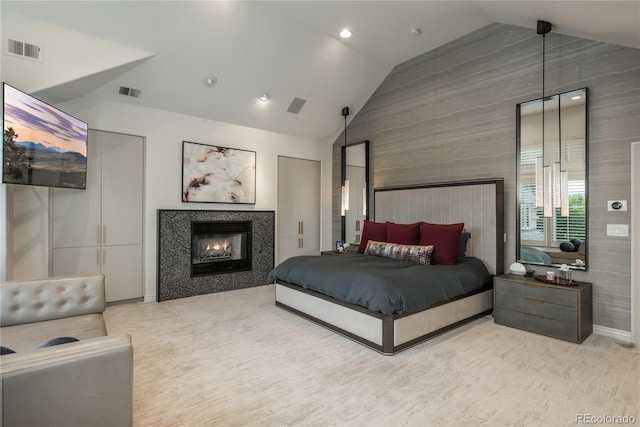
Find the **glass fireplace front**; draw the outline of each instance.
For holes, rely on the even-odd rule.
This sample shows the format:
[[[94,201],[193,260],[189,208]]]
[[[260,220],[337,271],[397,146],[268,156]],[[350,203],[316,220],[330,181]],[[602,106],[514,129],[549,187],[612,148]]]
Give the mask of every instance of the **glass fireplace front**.
[[[251,221],[216,221],[212,222],[191,222],[191,276],[194,277],[207,275],[251,270]]]

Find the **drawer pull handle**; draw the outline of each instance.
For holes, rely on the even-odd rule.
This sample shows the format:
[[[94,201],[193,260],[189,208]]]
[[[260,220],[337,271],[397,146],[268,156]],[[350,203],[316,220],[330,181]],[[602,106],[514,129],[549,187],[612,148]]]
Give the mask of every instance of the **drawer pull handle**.
[[[538,319],[542,319],[545,317],[541,316],[535,315],[527,313],[522,313],[525,315],[529,317],[535,318]]]
[[[541,288],[544,286],[540,285],[527,283],[522,283],[526,286],[537,288]]]
[[[544,303],[544,301],[528,298],[524,298],[524,300],[528,302],[540,304]]]

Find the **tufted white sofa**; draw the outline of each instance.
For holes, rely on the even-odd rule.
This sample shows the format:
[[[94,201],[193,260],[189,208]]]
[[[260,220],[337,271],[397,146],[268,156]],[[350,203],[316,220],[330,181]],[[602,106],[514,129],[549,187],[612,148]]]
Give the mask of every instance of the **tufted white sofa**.
[[[132,426],[132,377],[133,355],[131,338],[128,334],[108,335],[103,316],[106,304],[105,300],[104,275],[95,275],[0,282],[0,345],[16,352],[0,356],[1,392],[0,408],[2,412],[0,427],[29,426]],[[59,337],[71,337],[79,341],[35,349],[39,345]]]

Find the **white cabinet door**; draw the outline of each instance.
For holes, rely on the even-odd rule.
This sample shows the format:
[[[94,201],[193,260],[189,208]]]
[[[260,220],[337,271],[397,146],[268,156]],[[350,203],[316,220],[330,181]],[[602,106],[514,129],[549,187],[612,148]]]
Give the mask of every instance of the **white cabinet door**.
[[[300,173],[299,168],[299,159],[280,156],[278,160],[278,232],[279,236],[289,238],[297,238],[299,233],[299,226],[300,216],[299,212],[300,206],[299,199],[297,195],[298,189],[298,181]]]
[[[300,253],[302,255],[319,255],[320,251],[320,162],[305,160],[301,161],[300,179],[299,183],[300,189],[298,200],[299,206],[298,210],[301,223],[301,233],[302,243]]]
[[[139,137],[117,134],[103,134],[101,146],[102,172],[102,218],[103,246],[137,244],[142,244],[143,166],[143,145]]]
[[[278,160],[278,263],[290,257],[298,255],[319,255],[320,251],[320,162],[280,156]]]
[[[111,246],[102,248],[101,265],[101,272],[105,274],[106,301],[117,301],[138,298],[143,295],[142,284],[142,245],[123,245],[121,246]]]
[[[86,275],[94,275],[100,273],[101,251],[100,247],[95,246],[93,247],[59,248],[53,249],[53,276]]]
[[[58,248],[83,247],[100,245],[101,233],[101,174],[100,141],[99,133],[89,130],[87,156],[87,184],[85,190],[56,188],[52,189],[52,248]]]

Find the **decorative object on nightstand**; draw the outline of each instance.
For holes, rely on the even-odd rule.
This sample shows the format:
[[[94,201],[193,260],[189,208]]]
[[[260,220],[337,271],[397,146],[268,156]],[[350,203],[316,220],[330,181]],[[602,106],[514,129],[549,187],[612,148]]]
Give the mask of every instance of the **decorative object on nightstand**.
[[[532,278],[509,274],[494,277],[494,319],[495,323],[577,343],[583,342],[592,332],[592,283],[573,281],[571,286],[565,286],[554,283],[546,283],[546,276],[537,276]],[[538,277],[544,278],[545,281],[538,281]]]
[[[509,270],[511,274],[518,275],[523,275],[523,277],[526,273],[526,269],[523,264],[517,262],[510,264]]]

